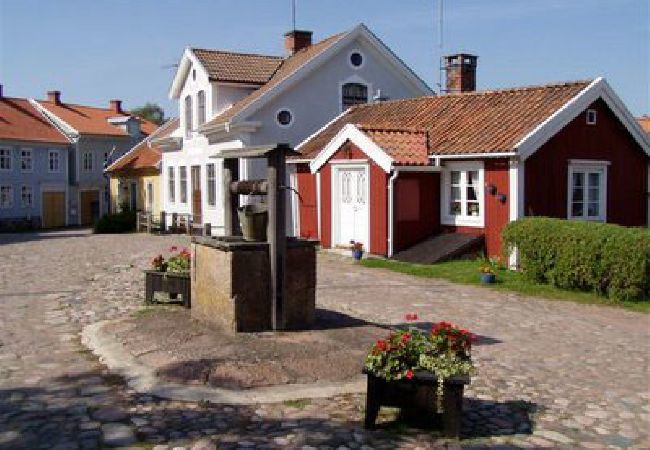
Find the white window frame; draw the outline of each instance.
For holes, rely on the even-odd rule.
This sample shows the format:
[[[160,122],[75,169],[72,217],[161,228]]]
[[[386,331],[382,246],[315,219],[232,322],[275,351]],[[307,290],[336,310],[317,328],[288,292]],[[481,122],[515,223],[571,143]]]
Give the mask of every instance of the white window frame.
[[[364,67],[366,62],[366,55],[360,49],[356,48],[350,50],[347,55],[347,60],[349,67],[355,70],[358,70]],[[352,63],[351,58],[353,54],[354,54],[357,53],[361,55],[362,61],[360,65],[356,66]]]
[[[288,128],[292,127],[295,121],[295,116],[293,112],[290,108],[285,107],[281,107],[283,108],[278,109],[275,114],[275,121],[277,125],[281,128]],[[286,124],[282,124],[279,120],[279,114],[284,111],[285,111],[289,113],[290,117],[290,121]]]
[[[216,206],[217,189],[216,188],[216,163],[210,163],[206,165],[205,173],[206,171],[206,203],[209,208],[215,208]],[[212,190],[213,196],[213,200],[214,201],[210,202],[210,194]],[[210,176],[210,172],[209,168],[212,168],[212,176]]]
[[[372,98],[373,87],[372,83],[368,82],[363,78],[356,74],[355,74],[339,82],[338,91],[338,95],[339,111],[342,112],[344,111],[343,106],[343,88],[346,84],[355,83],[362,84],[367,87],[367,99],[366,103],[370,102]]]
[[[441,223],[444,225],[461,226],[478,227],[484,227],[485,210],[484,166],[483,161],[469,161],[465,162],[449,162],[445,164],[441,179]],[[478,171],[478,193],[477,197],[479,205],[479,216],[470,216],[466,214],[467,206],[466,179],[468,171]],[[461,215],[453,215],[449,214],[449,210],[451,183],[451,171],[457,171],[461,172]]]
[[[179,194],[179,200],[181,204],[188,204],[188,195],[187,172],[187,166],[178,166],[179,174],[179,187],[180,185]]]
[[[175,168],[172,166],[168,166],[168,176],[167,185],[168,199],[171,204],[175,203],[176,199],[176,193],[175,188],[176,190],[175,177]]]
[[[608,167],[612,162],[606,161],[580,160],[570,160],[567,173],[567,218],[571,220],[578,220],[606,222],[607,218],[607,201]],[[588,173],[601,172],[599,191],[599,216],[588,216],[588,175]],[[583,200],[583,216],[573,216],[572,212],[573,178],[573,173],[584,173]]]
[[[593,109],[587,109],[586,114],[586,124],[589,125],[596,125],[597,123],[597,110]]]
[[[20,154],[20,161],[19,168],[20,166],[20,171],[24,173],[33,173],[34,161],[33,155],[34,153],[32,148],[20,148],[19,152]],[[24,157],[24,153],[28,155],[29,167],[28,169],[24,169],[23,166],[23,161],[27,159],[25,158]]]
[[[94,167],[94,156],[92,151],[86,151],[82,153],[82,171],[88,173],[88,172],[92,172]],[[89,165],[87,164],[89,161]]]
[[[206,98],[206,94],[205,90],[199,90],[197,93],[197,126],[199,127],[204,124],[207,120]]]
[[[48,167],[48,173],[60,173],[61,171],[61,152],[57,149],[52,149],[48,150],[48,159],[47,163]],[[52,169],[52,165],[51,162],[53,161],[52,156],[55,156],[54,161],[56,161],[56,167]]]
[[[21,207],[24,208],[32,208],[33,206],[33,189],[31,185],[23,185],[21,186],[20,197]],[[25,203],[24,198],[26,188],[29,192],[29,199],[30,199],[28,204]]]
[[[8,161],[8,167],[3,168],[1,164],[0,165],[0,171],[4,171],[8,172],[12,170],[13,166],[12,155],[12,151],[11,147],[0,147],[0,161],[4,160]],[[7,152],[6,154],[4,153]]]
[[[10,184],[2,184],[4,185],[0,185],[0,208],[3,209],[8,209],[13,207],[14,203],[14,197],[13,186]],[[8,202],[6,203],[2,202],[2,191],[6,188],[8,188]]]
[[[193,136],[193,97],[189,94],[184,97],[184,118],[185,138],[190,140]]]

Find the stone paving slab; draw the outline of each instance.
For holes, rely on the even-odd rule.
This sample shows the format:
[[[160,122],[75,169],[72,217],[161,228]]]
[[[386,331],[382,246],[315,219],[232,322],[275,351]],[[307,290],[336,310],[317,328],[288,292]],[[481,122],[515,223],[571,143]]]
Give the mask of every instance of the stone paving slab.
[[[99,448],[115,442],[112,438],[122,438],[130,446],[170,448],[409,448],[650,448],[650,395],[648,383],[650,316],[612,308],[540,300],[434,280],[425,280],[351,264],[347,259],[326,255],[319,256],[317,305],[371,322],[399,324],[405,312],[418,312],[424,324],[442,319],[453,321],[482,335],[485,342],[474,351],[479,371],[468,391],[463,429],[465,440],[448,442],[430,433],[391,425],[392,411],[383,411],[384,428],[370,433],[362,429],[364,395],[356,394],[304,401],[247,405],[216,405],[211,403],[164,400],[137,392],[109,370],[79,342],[81,327],[104,320],[122,318],[143,308],[142,270],[153,255],[172,245],[187,245],[185,236],[92,235],[82,229],[59,232],[0,235],[0,448]]]

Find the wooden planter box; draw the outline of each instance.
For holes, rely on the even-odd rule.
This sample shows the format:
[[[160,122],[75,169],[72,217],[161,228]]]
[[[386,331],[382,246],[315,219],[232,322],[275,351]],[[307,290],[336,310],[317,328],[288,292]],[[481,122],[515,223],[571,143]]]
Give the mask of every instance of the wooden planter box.
[[[429,372],[417,372],[411,380],[404,379],[393,381],[387,381],[363,370],[367,377],[367,388],[365,428],[374,430],[377,417],[381,406],[395,407],[400,408],[400,418],[408,422],[423,428],[439,428],[446,437],[459,438],[460,434],[462,414],[462,404],[464,385],[469,384],[469,377],[454,377],[444,381],[443,411],[440,415],[436,410],[437,400],[436,392],[438,383],[436,375]]]
[[[191,308],[191,290],[190,273],[166,272],[151,270],[145,270],[145,304],[149,304],[153,303],[154,295],[155,292],[164,292],[169,293],[171,298],[175,298],[180,294],[182,298],[183,304],[186,308]]]

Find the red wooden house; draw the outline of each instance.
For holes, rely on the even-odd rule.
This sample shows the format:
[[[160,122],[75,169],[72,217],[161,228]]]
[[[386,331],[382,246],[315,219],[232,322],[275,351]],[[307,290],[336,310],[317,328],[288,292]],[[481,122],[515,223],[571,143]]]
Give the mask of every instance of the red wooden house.
[[[296,166],[294,182],[300,194],[296,222],[300,236],[320,239],[323,247],[346,246],[351,241],[362,242],[369,253],[390,256],[433,235],[450,232],[484,236],[487,255],[501,255],[500,233],[508,222],[524,216],[541,216],[610,222],[628,226],[647,226],[648,173],[650,139],[604,79],[482,92],[462,92],[473,88],[476,58],[470,55],[448,57],[449,67],[457,63],[458,71],[448,73],[448,86],[461,92],[438,96],[392,101],[356,106],[346,111],[297,147],[303,155],[292,161]]]

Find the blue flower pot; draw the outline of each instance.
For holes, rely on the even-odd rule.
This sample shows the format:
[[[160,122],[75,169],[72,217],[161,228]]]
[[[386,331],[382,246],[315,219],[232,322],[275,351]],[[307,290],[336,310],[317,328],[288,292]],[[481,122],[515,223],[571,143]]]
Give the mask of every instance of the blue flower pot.
[[[494,283],[496,279],[496,275],[491,273],[481,273],[480,278],[481,278],[481,282],[486,284],[490,284]]]
[[[358,261],[362,259],[363,254],[363,250],[359,249],[353,249],[352,252],[354,259]]]

